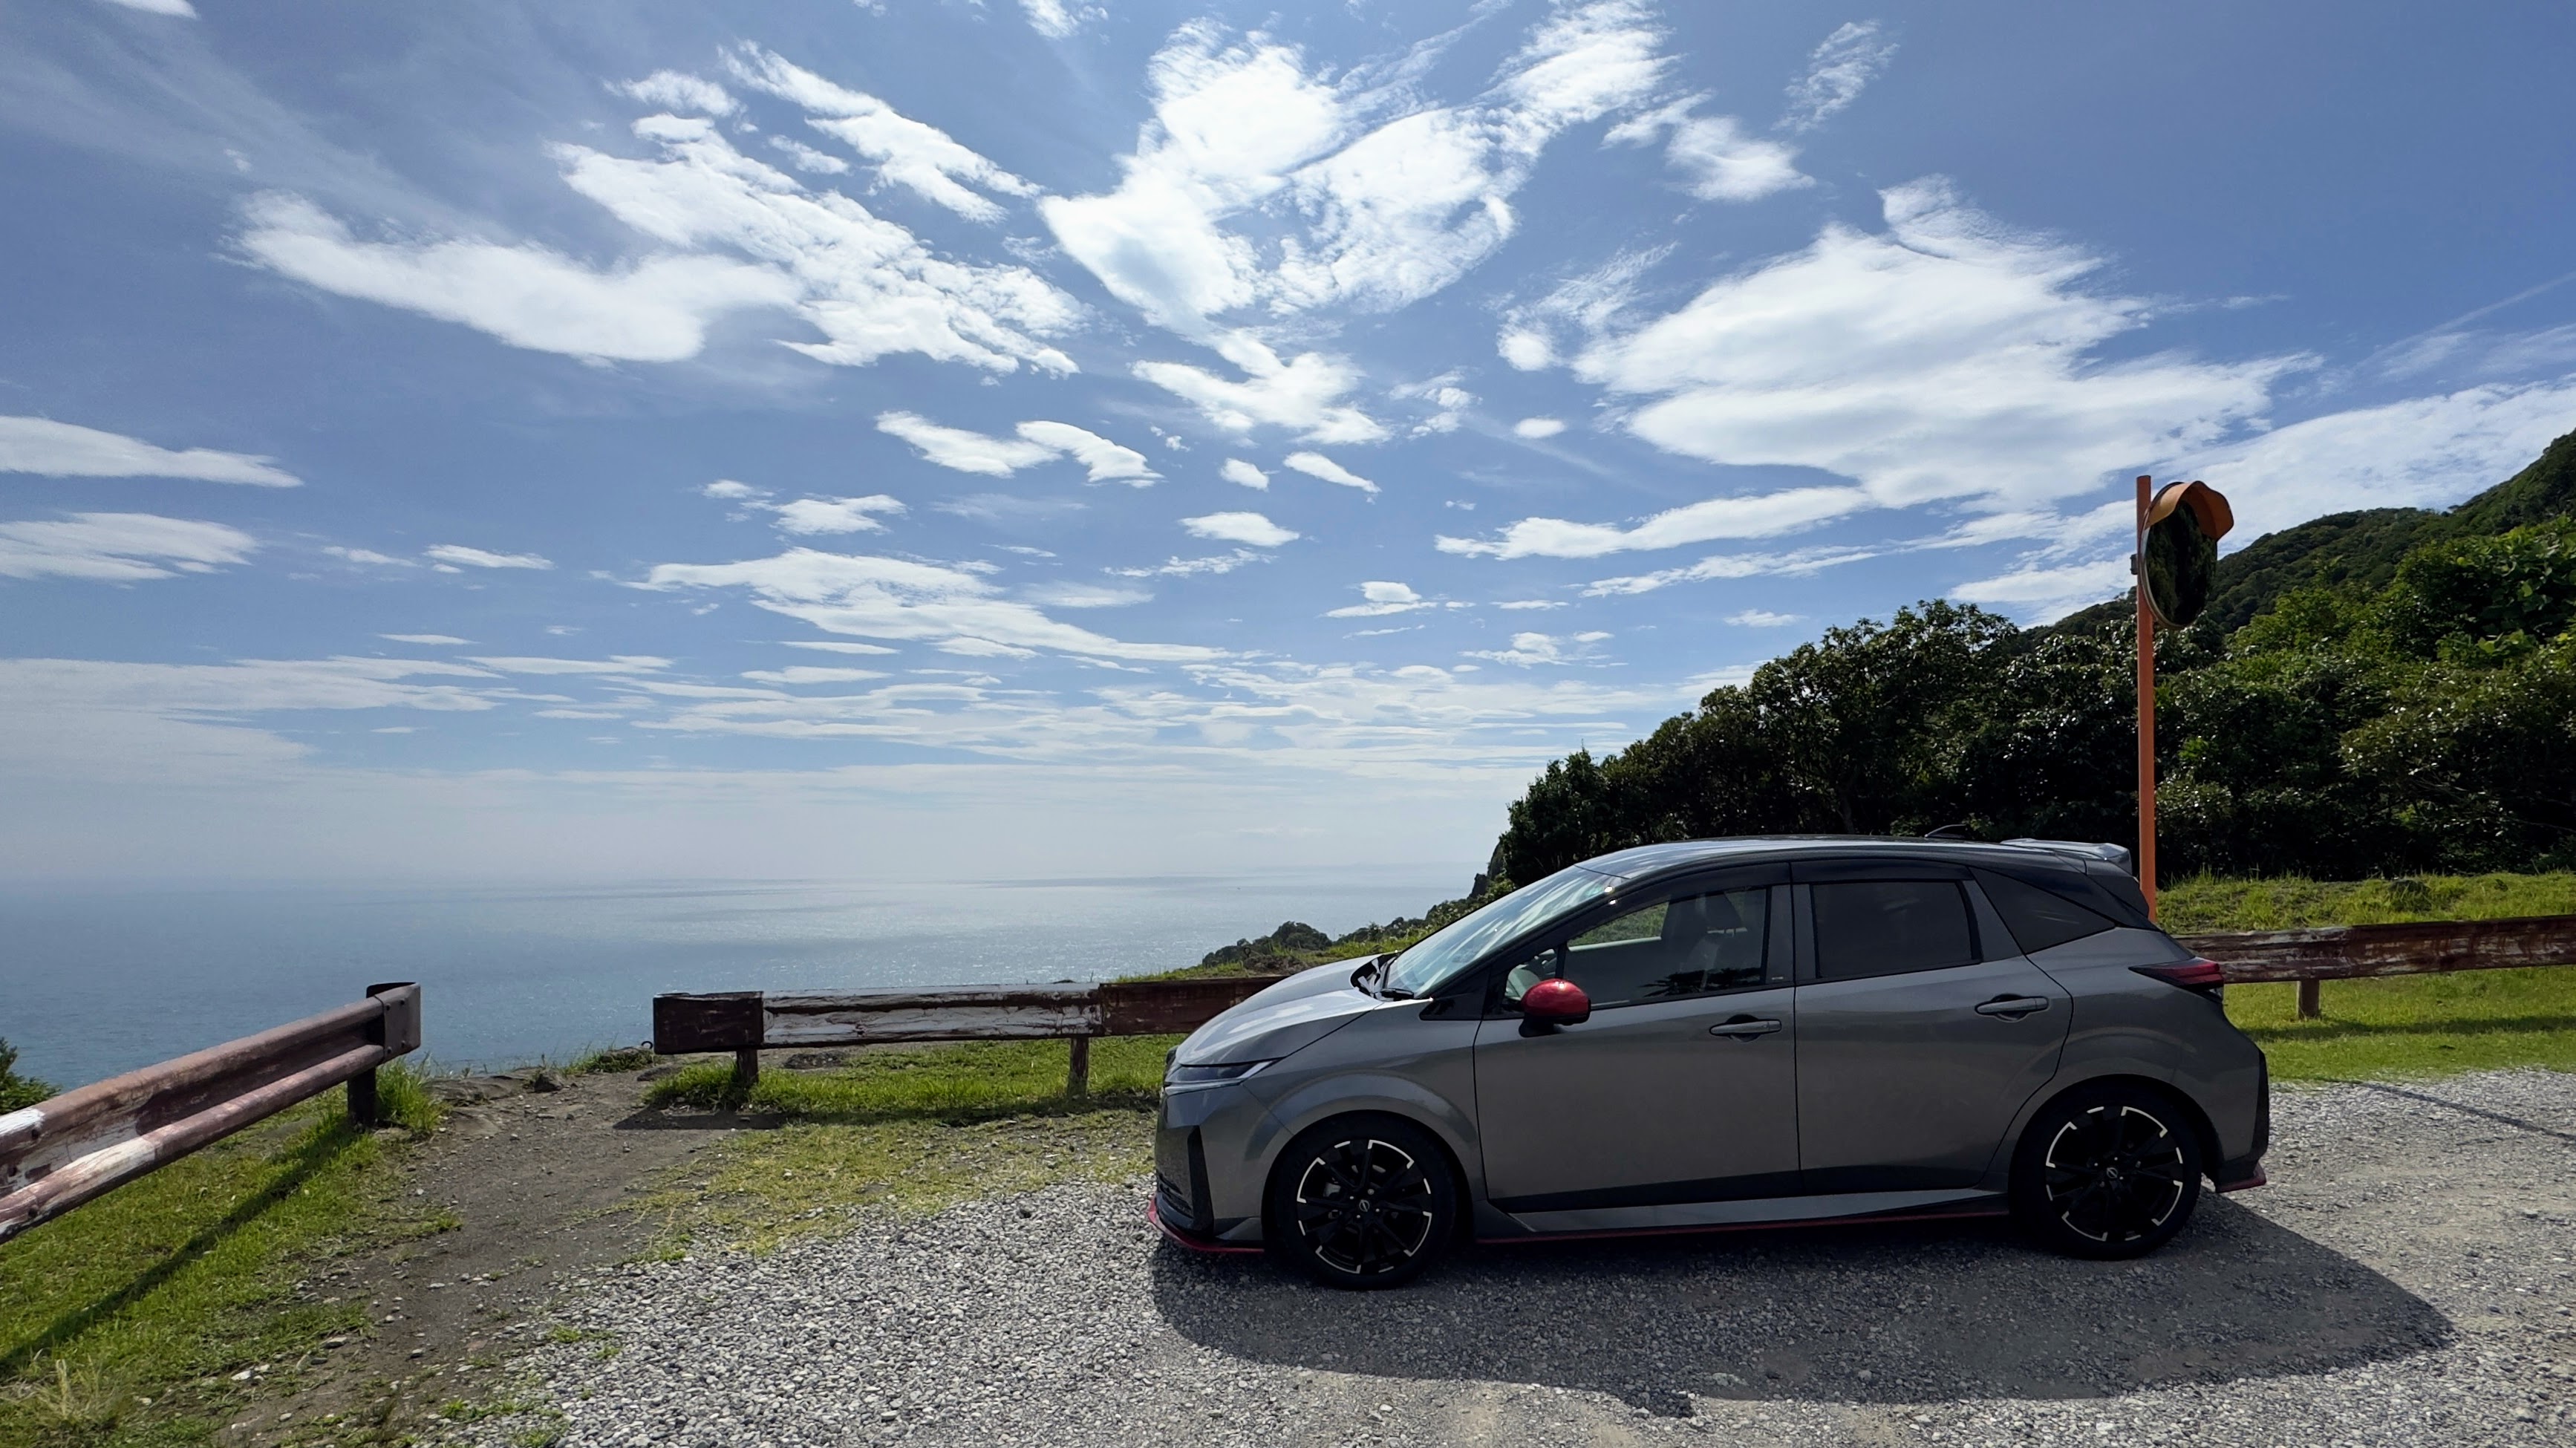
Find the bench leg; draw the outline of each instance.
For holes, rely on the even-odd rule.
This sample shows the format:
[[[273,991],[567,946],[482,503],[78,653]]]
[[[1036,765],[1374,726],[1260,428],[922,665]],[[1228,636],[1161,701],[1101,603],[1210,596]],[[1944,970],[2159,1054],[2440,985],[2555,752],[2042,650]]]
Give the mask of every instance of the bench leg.
[[[1087,1095],[1089,1066],[1090,1040],[1089,1036],[1075,1036],[1070,1039],[1070,1051],[1068,1085],[1068,1094],[1077,1097]]]
[[[2297,1014],[2300,1019],[2316,1019],[2321,1017],[2320,981],[2316,979],[2303,979],[2298,982],[2298,995]]]

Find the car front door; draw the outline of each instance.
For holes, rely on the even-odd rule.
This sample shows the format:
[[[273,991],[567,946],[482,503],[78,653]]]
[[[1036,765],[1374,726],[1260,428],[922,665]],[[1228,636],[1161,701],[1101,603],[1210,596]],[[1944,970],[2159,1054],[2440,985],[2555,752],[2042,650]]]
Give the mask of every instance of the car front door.
[[[1810,1194],[1964,1188],[1981,1180],[2018,1109],[2053,1076],[2072,1013],[2067,993],[2020,953],[1962,869],[1835,862],[1818,867],[1797,864],[1800,949],[1795,1009],[1799,1031],[1798,1111],[1803,1189]]]
[[[1478,1118],[1489,1199],[1508,1213],[1575,1211],[1787,1195],[1796,1191],[1795,1081],[1798,1038],[1789,944],[1789,891],[1777,869],[1719,877],[1609,902],[1573,932],[1523,953],[1497,973],[1474,1051]],[[1573,980],[1592,1001],[1592,1015],[1580,1024],[1549,1027],[1525,1022],[1516,1011],[1520,992],[1550,975]]]

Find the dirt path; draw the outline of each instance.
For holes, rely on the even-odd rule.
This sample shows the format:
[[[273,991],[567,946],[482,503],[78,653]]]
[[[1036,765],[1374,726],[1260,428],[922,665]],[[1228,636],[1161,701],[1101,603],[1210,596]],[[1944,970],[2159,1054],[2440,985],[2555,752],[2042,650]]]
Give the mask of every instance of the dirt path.
[[[405,1164],[406,1192],[454,1225],[446,1231],[346,1258],[303,1284],[304,1296],[366,1302],[370,1334],[333,1342],[287,1396],[263,1400],[218,1436],[226,1444],[305,1442],[417,1432],[435,1408],[451,1399],[488,1397],[477,1380],[524,1340],[527,1325],[580,1274],[628,1260],[644,1247],[656,1226],[627,1208],[673,1169],[748,1124],[727,1113],[666,1113],[641,1109],[646,1082],[637,1072],[574,1076],[525,1070],[498,1076],[441,1079],[431,1089],[449,1105],[442,1126]]]

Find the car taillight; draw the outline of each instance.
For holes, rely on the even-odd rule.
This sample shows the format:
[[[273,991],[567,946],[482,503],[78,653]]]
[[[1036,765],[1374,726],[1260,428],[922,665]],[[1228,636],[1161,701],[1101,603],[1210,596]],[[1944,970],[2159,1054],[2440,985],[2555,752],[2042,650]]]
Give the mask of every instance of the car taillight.
[[[2177,987],[2195,990],[2214,990],[2225,985],[2224,967],[2216,962],[2204,959],[2194,959],[2180,964],[2131,967],[2135,972]]]

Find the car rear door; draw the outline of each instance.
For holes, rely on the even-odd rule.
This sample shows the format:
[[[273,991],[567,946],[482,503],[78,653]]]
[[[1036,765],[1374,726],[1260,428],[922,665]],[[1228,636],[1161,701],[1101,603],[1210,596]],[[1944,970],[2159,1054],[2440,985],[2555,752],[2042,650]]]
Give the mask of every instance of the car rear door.
[[[1808,1194],[1972,1187],[1983,1177],[2019,1108],[2054,1075],[2072,1014],[2068,994],[2022,954],[1964,870],[1934,862],[1844,860],[1794,863],[1800,966],[1795,1007],[1799,1028],[1798,1110],[1802,1180]]]
[[[1796,1026],[1785,869],[1774,868],[1709,877],[1605,903],[1570,931],[1501,963],[1475,1049],[1477,1108],[1488,1196],[1502,1210],[1519,1213],[1636,1207],[1793,1194],[1796,1189]],[[1520,990],[1549,975],[1572,979],[1595,1001],[1589,1021],[1560,1028],[1527,1026],[1514,1008]]]

